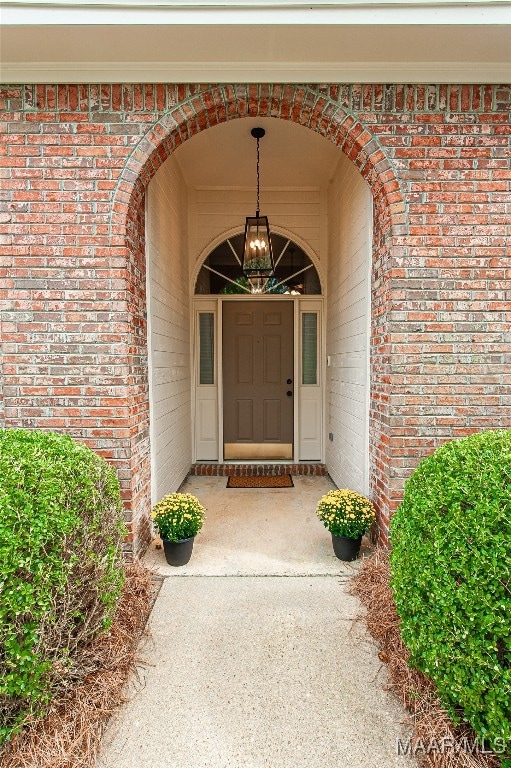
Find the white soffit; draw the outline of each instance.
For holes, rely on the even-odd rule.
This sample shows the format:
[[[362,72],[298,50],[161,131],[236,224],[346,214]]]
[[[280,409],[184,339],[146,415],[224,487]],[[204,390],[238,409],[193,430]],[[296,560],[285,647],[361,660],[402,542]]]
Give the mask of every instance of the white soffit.
[[[0,4],[0,79],[4,82],[239,82],[511,82],[511,2],[496,0],[439,0],[430,3],[423,0],[375,0],[366,3],[304,0],[245,0],[217,2],[210,0],[189,0],[185,3],[168,0],[31,0],[3,0]]]

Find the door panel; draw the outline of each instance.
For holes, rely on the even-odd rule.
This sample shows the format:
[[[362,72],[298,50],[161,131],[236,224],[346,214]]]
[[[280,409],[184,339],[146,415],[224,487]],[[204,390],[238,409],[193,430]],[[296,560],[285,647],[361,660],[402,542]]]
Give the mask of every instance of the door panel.
[[[263,436],[265,442],[270,442],[274,443],[278,442],[280,437],[279,430],[279,426],[281,422],[281,399],[274,399],[270,400],[266,399],[263,402],[264,435]]]
[[[238,439],[244,441],[253,441],[254,437],[253,430],[253,401],[250,399],[236,400],[237,410],[237,429]]]
[[[293,384],[288,384],[287,380],[293,380],[293,303],[285,301],[277,302],[260,300],[249,301],[223,302],[223,378],[224,400],[224,458],[292,458],[293,430]]]
[[[265,384],[280,384],[282,377],[281,371],[282,353],[282,340],[280,336],[269,336],[265,335],[263,340],[264,346],[264,355],[263,359],[264,371],[263,379]]]
[[[244,334],[236,337],[236,369],[237,373],[236,382],[241,385],[253,385],[253,337]]]

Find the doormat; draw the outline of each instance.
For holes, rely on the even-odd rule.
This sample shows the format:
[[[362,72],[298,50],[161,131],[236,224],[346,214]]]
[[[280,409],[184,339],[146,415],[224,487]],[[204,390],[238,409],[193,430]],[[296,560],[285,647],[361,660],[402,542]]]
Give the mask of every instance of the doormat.
[[[271,476],[229,476],[226,487],[229,488],[282,488],[295,487],[290,473],[285,475]]]

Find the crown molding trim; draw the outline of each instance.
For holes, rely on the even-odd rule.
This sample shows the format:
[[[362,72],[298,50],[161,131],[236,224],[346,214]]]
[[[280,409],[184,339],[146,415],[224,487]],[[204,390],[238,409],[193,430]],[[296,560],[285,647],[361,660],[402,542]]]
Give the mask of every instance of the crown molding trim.
[[[507,84],[511,82],[511,62],[311,62],[175,62],[130,62],[4,62],[1,67],[0,81],[6,84],[33,83],[43,84],[120,82],[155,83],[217,82],[221,83],[244,82],[299,83],[308,82],[335,83],[454,83],[458,84],[477,83]]]

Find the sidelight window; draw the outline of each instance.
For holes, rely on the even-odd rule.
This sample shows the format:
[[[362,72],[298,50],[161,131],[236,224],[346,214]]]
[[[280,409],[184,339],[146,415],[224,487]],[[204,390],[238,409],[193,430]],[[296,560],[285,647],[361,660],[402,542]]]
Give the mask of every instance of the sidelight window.
[[[317,365],[318,363],[318,314],[315,312],[302,312],[302,385],[317,385],[318,381]]]
[[[199,312],[199,383],[202,385],[213,385],[215,382],[214,369],[214,314],[211,312]]]

